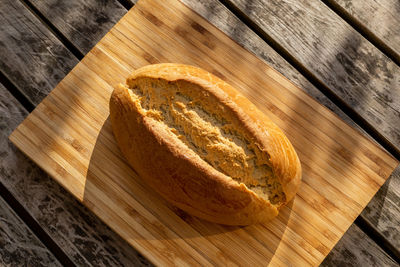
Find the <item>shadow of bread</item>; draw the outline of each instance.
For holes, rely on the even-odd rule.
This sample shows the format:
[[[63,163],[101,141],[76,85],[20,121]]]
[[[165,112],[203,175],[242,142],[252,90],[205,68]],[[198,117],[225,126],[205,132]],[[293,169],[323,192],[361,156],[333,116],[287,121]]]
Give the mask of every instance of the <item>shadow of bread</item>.
[[[220,257],[232,259],[232,262],[237,262],[235,250],[239,250],[249,253],[255,251],[263,255],[266,264],[272,259],[284,233],[291,213],[291,202],[278,217],[273,220],[281,226],[279,232],[269,233],[269,223],[241,227],[221,225],[205,221],[196,217],[192,216],[168,203],[145,183],[141,180],[139,175],[128,164],[119,149],[112,132],[110,119],[107,118],[100,130],[91,156],[85,184],[83,202],[97,214],[105,222],[113,221],[111,228],[146,256],[146,252],[141,249],[154,244],[154,240],[171,243],[176,243],[177,250],[169,253],[180,253],[186,250],[183,244],[202,253],[206,253],[210,260],[218,262]],[[266,244],[266,234],[271,236]],[[166,251],[160,251],[160,253],[167,253]]]

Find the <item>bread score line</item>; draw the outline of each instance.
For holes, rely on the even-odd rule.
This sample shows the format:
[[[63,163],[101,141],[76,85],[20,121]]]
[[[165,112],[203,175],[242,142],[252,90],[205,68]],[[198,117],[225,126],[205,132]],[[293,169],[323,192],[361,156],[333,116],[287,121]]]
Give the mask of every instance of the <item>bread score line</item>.
[[[145,182],[169,202],[192,215],[217,223],[231,225],[246,225],[268,221],[278,215],[279,209],[295,196],[301,181],[301,167],[299,159],[291,143],[282,131],[260,110],[234,88],[219,78],[208,72],[199,68],[183,64],[166,63],[145,66],[133,72],[127,80],[125,85],[120,84],[114,88],[110,101],[110,117],[114,134],[120,149],[127,160]]]

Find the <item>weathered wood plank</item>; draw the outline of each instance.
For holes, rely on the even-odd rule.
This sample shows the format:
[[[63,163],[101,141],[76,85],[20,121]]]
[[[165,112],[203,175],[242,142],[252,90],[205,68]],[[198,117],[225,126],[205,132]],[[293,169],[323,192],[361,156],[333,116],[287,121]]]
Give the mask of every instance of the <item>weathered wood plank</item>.
[[[231,1],[269,35],[281,45],[320,80],[357,112],[396,147],[400,150],[400,128],[398,124],[400,116],[400,68],[364,38],[319,0],[303,1],[284,0],[274,1],[254,0],[250,1],[242,0]]]
[[[80,1],[75,1],[49,0],[45,1],[39,0],[30,0],[31,3],[53,24],[57,26],[58,30],[76,46],[82,54],[86,54],[111,28],[127,11],[117,0],[97,1],[98,0]]]
[[[50,252],[34,235],[24,223],[13,211],[0,196],[0,266],[14,266],[18,265],[33,266],[61,266],[55,257]]]
[[[24,92],[28,99],[37,104],[45,97],[72,68],[78,61],[49,30],[44,27],[39,20],[18,1],[4,0],[0,6],[0,70],[20,89]]]
[[[353,224],[349,229],[344,237],[339,241],[335,247],[322,263],[321,266],[330,266],[334,267],[339,266],[398,266],[398,264],[391,258],[371,239],[365,235],[363,231]]]
[[[61,266],[54,256],[37,238],[19,217],[14,212],[0,196],[0,266],[18,265],[39,266]],[[4,87],[0,83],[0,95],[2,95],[5,91]],[[0,121],[3,121],[4,112],[0,112]],[[3,109],[2,103],[0,103],[0,111],[4,110]]]
[[[95,264],[112,265],[147,264],[145,260],[134,250],[95,216],[80,204],[74,198],[29,160],[10,143],[7,137],[11,132],[24,118],[27,114],[26,110],[3,88],[1,88],[0,101],[0,180],[12,193],[74,262],[79,265]],[[6,74],[35,103],[39,102],[78,61],[25,7],[18,2],[6,1],[5,5],[0,5],[0,54],[0,70]]]
[[[377,193],[373,199],[364,210],[362,213],[362,217],[366,219],[379,230],[394,247],[400,252],[400,180],[400,167],[398,167]]]
[[[359,21],[378,38],[398,54],[400,54],[400,1],[396,0],[378,0],[380,1],[372,0],[333,0],[343,8],[351,15]]]

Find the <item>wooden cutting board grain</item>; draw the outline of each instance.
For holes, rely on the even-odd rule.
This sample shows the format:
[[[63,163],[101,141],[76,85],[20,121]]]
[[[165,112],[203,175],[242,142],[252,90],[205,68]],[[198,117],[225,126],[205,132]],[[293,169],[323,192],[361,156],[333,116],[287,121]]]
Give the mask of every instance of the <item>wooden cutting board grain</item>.
[[[11,141],[133,246],[155,264],[198,265],[295,265],[316,265],[320,263],[360,213],[397,165],[397,161],[291,83],[279,73],[237,44],[194,12],[176,0],[159,1],[153,0],[140,0],[84,58],[44,100],[10,136]],[[160,62],[176,62],[199,66],[215,74],[236,87],[283,129],[297,150],[303,167],[303,181],[297,196],[287,207],[283,208],[278,217],[269,223],[244,227],[224,226],[206,222],[191,216],[169,205],[144,184],[134,170],[127,165],[116,144],[110,127],[108,101],[114,85],[123,81],[133,70],[145,65]]]

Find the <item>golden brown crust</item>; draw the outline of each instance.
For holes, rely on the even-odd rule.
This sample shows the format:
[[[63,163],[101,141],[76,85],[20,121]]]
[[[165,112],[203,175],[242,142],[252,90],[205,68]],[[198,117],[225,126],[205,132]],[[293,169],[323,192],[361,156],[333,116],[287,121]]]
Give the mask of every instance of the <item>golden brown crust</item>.
[[[110,101],[110,115],[114,133],[120,148],[130,164],[151,187],[172,203],[187,212],[210,221],[224,224],[237,225],[245,225],[269,220],[277,215],[279,206],[273,205],[247,188],[244,184],[240,184],[212,167],[203,160],[192,150],[177,140],[151,116],[147,116],[126,86],[120,85],[115,88]],[[273,171],[279,179],[287,201],[293,198],[298,189],[301,178],[301,169],[299,160],[290,142],[279,128],[263,113],[256,108],[250,101],[229,85],[220,79],[205,71],[195,67],[179,64],[158,64],[147,66],[137,70],[128,78],[127,83],[129,87],[134,86],[136,81],[142,78],[151,78],[156,81],[162,80],[172,82],[187,82],[195,84],[214,95],[222,103],[233,111],[242,123],[258,142],[261,150],[268,153]]]

